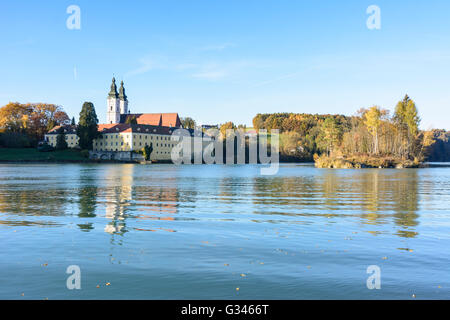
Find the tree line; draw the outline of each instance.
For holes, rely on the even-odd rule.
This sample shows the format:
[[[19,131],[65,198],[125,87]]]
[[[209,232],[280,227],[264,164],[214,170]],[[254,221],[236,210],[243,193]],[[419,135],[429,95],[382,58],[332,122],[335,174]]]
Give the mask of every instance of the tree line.
[[[440,151],[446,152],[446,161],[450,160],[449,134],[442,130],[423,131],[419,129],[420,121],[418,110],[414,101],[407,94],[402,101],[397,102],[393,116],[390,111],[376,106],[365,109],[360,109],[354,116],[283,113],[265,114],[257,114],[253,119],[253,125],[256,130],[264,129],[268,130],[275,129],[280,130],[280,151],[282,155],[293,156],[298,159],[312,160],[315,154],[320,155],[325,154],[332,156],[367,155],[377,157],[394,157],[400,159],[420,161],[438,159],[442,162],[444,157],[439,157]]]
[[[31,147],[36,147],[40,141],[43,141],[45,134],[57,126],[76,125],[74,118],[70,119],[63,107],[58,105],[45,103],[30,103],[24,104],[16,102],[11,102],[0,108],[0,146],[16,148]],[[77,134],[79,138],[79,145],[81,149],[92,149],[92,142],[98,135],[98,119],[96,114],[94,105],[90,102],[85,102],[82,107],[79,117],[79,122],[77,126]],[[66,149],[67,145],[63,128],[59,129],[57,139],[57,149]]]
[[[7,147],[32,147],[37,145],[37,143],[43,139],[45,134],[56,126],[70,124],[71,120],[61,106],[53,104],[41,103],[31,103],[23,104],[16,102],[11,102],[0,108],[0,145]]]

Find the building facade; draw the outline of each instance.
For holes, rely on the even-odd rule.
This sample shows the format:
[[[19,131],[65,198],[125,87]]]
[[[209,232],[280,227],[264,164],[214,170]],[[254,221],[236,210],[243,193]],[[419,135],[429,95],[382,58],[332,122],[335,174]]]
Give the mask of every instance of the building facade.
[[[106,112],[107,124],[98,124],[99,137],[93,141],[93,153],[112,152],[122,153],[139,152],[146,146],[150,146],[152,150],[150,160],[163,161],[170,161],[172,148],[179,142],[171,138],[174,131],[181,128],[181,122],[177,113],[149,113],[131,114],[128,107],[128,100],[126,95],[123,81],[122,81],[118,93],[114,77],[107,98],[107,114]],[[77,148],[79,139],[76,133],[76,126],[67,125],[62,128],[69,148]],[[58,132],[61,126],[57,126],[48,132],[45,136],[45,141],[56,148]],[[189,131],[192,138],[202,139],[202,136],[190,129]]]

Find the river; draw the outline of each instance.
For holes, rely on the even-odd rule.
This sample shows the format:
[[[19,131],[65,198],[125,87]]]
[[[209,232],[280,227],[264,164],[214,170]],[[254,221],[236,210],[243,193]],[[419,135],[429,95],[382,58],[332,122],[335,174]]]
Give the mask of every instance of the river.
[[[309,164],[282,164],[277,175],[262,176],[258,165],[204,165],[64,164],[0,164],[0,299],[414,299],[450,299],[450,168],[337,170],[316,168]],[[68,266],[77,266],[80,288],[68,289]],[[368,289],[369,266],[378,268],[379,289]]]

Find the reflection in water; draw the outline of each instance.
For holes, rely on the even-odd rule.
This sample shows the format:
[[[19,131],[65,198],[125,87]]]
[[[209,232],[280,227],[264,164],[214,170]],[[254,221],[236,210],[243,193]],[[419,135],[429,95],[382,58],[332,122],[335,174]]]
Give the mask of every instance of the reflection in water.
[[[133,173],[134,165],[129,164],[116,168],[113,166],[108,167],[103,178],[107,185],[105,192],[106,206],[106,212],[105,217],[112,220],[104,229],[104,231],[112,234],[115,233],[123,235],[127,231],[125,222],[127,206],[128,207],[132,199],[133,179]]]
[[[296,217],[301,220],[292,223],[313,223],[312,217],[337,218],[341,219],[358,218],[361,224],[378,226],[393,223],[396,227],[395,234],[401,237],[416,237],[419,220],[419,190],[420,178],[417,170],[319,170],[312,168],[298,173],[266,177],[256,175],[248,177],[229,175],[222,175],[209,179],[193,176],[185,179],[174,166],[164,166],[162,175],[154,176],[156,171],[146,170],[145,166],[128,165],[90,166],[74,167],[75,171],[71,173],[74,180],[65,181],[63,177],[51,177],[52,181],[45,175],[25,176],[15,173],[2,178],[0,188],[0,213],[8,213],[8,219],[0,219],[0,224],[11,225],[27,225],[60,226],[59,221],[50,218],[74,213],[73,203],[78,207],[77,216],[83,220],[76,223],[82,231],[88,232],[95,229],[95,222],[101,208],[105,206],[105,217],[111,221],[103,228],[105,232],[122,235],[127,232],[126,219],[132,218],[142,221],[153,221],[196,220],[186,213],[200,210],[196,207],[198,200],[207,201],[214,212],[228,212],[235,211],[245,214],[253,212],[252,221],[259,221],[269,215],[276,217],[270,220],[274,223],[281,222],[282,217]],[[156,226],[142,227],[131,228],[137,231],[175,230],[174,226],[169,228]],[[185,214],[178,216],[181,207]],[[245,167],[236,167],[236,170],[245,170]],[[433,190],[428,183],[427,192]],[[239,208],[250,202],[251,206]],[[47,189],[42,188],[42,184],[47,184]],[[378,230],[373,230],[373,234],[378,234]]]
[[[312,175],[296,177],[263,178],[259,177],[254,178],[254,203],[261,208],[273,208],[265,211],[265,214],[278,214],[305,217],[317,216],[346,218],[351,217],[359,217],[362,223],[376,225],[386,224],[390,221],[401,228],[395,233],[401,237],[414,237],[418,234],[412,229],[418,225],[418,217],[419,204],[418,187],[419,181],[417,170],[354,170],[350,171],[334,170],[323,170],[321,175]]]
[[[396,170],[329,170],[294,164],[281,165],[277,176],[260,176],[259,166],[190,166],[117,164],[87,165],[0,165],[0,298],[21,298],[20,293],[25,291],[25,298],[42,299],[75,298],[126,298],[136,299],[201,298],[248,299],[341,298],[344,291],[346,298],[409,298],[413,292],[423,298],[448,298],[448,290],[440,289],[450,287],[446,266],[450,260],[447,248],[450,226],[448,207],[450,199],[450,169]],[[87,279],[79,293],[70,292],[65,288],[64,267],[73,264],[80,265]],[[381,265],[385,278],[392,282],[378,292],[369,292],[365,286],[366,268],[370,265]],[[112,287],[105,289],[105,282],[110,282]],[[236,286],[241,288],[237,297]]]

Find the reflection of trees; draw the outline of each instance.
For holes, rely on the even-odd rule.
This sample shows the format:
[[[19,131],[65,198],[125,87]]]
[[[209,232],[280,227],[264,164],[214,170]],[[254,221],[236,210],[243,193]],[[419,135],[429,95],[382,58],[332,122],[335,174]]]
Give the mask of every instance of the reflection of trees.
[[[97,204],[97,197],[98,193],[97,191],[97,187],[89,185],[85,186],[82,185],[79,190],[78,194],[79,200],[79,209],[78,216],[81,218],[92,218],[96,216],[95,212]]]
[[[260,206],[262,214],[277,214],[303,216],[314,216],[359,217],[366,223],[376,225],[385,224],[391,221],[401,228],[396,234],[402,237],[414,237],[418,234],[413,230],[418,224],[418,175],[417,170],[368,170],[324,170],[312,175],[307,175],[299,177],[277,177],[269,178],[259,177],[254,179],[254,204]]]
[[[58,189],[57,187],[51,188],[44,188],[40,185],[36,185],[36,187],[5,183],[1,186],[0,193],[0,212],[4,212],[21,216],[60,216],[65,214],[66,206],[71,195],[71,191]]]
[[[86,169],[82,168],[80,172],[79,181],[78,194],[78,218],[92,218],[96,217],[97,200],[98,194],[98,190],[96,182],[95,171],[91,170],[90,168]],[[76,225],[83,231],[88,232],[94,229],[93,223],[88,222],[84,222]]]

